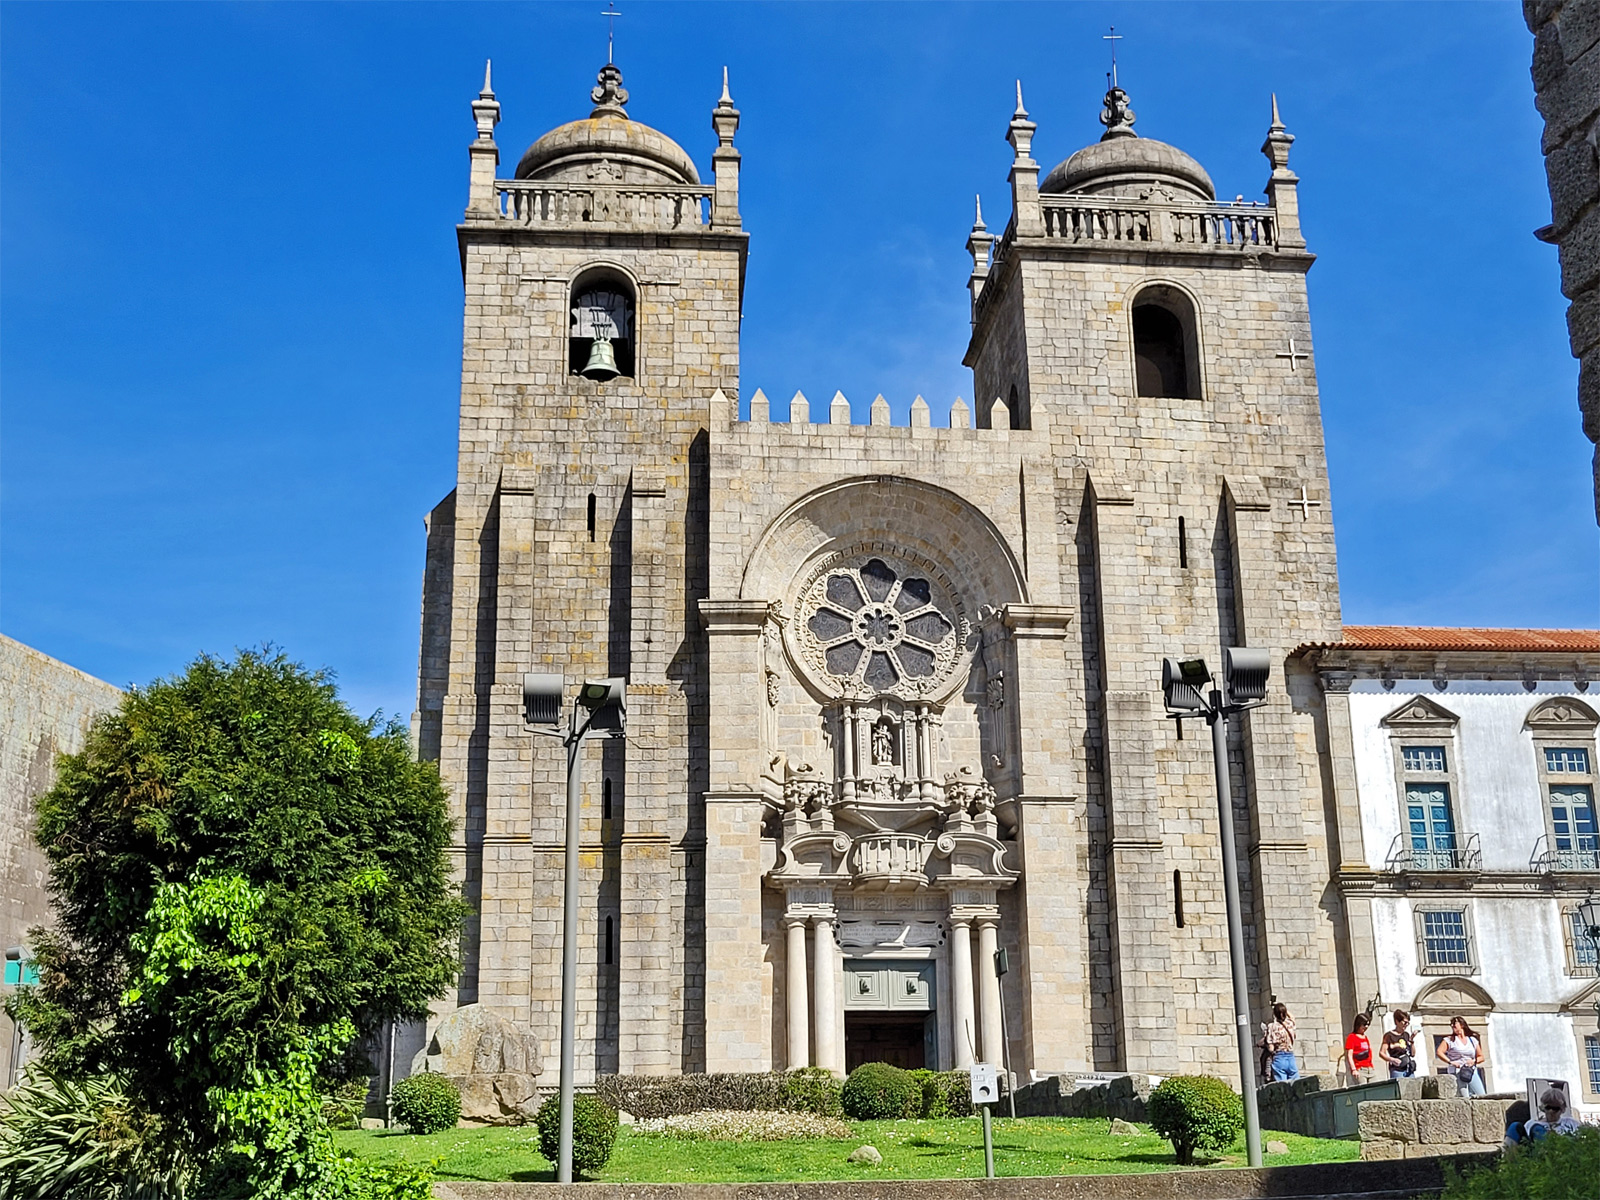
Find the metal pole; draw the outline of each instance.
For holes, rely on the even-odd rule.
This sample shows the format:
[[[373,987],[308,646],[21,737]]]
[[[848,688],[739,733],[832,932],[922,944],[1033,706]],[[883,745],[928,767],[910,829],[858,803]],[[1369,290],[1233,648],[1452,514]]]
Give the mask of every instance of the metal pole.
[[[1247,981],[1236,849],[1227,750],[1227,716],[1220,691],[1211,692],[1211,712],[1206,716],[1211,728],[1219,811],[1219,821],[1235,1012],[1248,1159],[1248,1166],[1257,1167],[1263,1163],[1250,1020],[1250,1000]]]
[[[575,705],[567,747],[567,801],[563,909],[562,998],[560,1039],[558,1183],[572,1183],[574,1074],[575,1068],[576,972],[580,824],[581,808],[581,749],[588,722],[579,728]]]
[[[1015,1083],[1009,1069],[1009,1049],[1004,1010],[1003,985],[998,982],[1002,977],[997,975],[997,986],[1000,991],[1001,1001],[999,1008],[999,1023],[1001,1032],[1002,1052],[1002,1068],[1005,1074],[1009,1109],[1009,1117],[1016,1118],[1014,1097]]]
[[[984,1147],[985,1177],[990,1179],[995,1178],[991,1123],[991,1104],[981,1104]]]

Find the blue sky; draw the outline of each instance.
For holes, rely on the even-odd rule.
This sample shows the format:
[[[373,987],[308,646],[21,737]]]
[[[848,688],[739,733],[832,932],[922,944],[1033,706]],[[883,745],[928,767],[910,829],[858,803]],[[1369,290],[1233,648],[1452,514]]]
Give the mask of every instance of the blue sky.
[[[178,671],[194,654],[274,641],[305,663],[333,667],[354,707],[408,715],[413,701],[424,513],[454,484],[461,297],[454,227],[465,201],[471,101],[493,56],[504,174],[542,131],[580,115],[606,47],[599,0],[567,4],[4,4],[0,23],[0,630],[116,684]],[[1223,196],[1259,197],[1268,169],[1259,151],[1274,90],[1295,143],[1306,234],[1319,259],[1309,282],[1347,622],[1591,626],[1600,621],[1600,552],[1554,250],[1530,235],[1550,218],[1528,68],[1531,44],[1516,4],[725,4],[627,3],[616,37],[633,115],[678,139],[709,175],[710,113],[726,63],[742,118],[742,208],[752,241],[745,309],[744,390],[868,401],[882,391],[901,412],[919,392],[942,414],[955,394],[969,398],[965,241],[976,191],[995,230],[1009,213],[1005,129],[1020,76],[1046,167],[1097,136],[1109,23],[1120,31],[1121,74],[1145,134],[1179,145],[1206,165]]]

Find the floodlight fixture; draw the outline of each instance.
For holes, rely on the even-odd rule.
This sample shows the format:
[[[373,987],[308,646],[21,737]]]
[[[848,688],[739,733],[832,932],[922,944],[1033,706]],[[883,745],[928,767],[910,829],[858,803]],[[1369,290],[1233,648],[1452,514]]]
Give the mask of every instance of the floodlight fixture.
[[[1227,650],[1225,656],[1225,675],[1229,705],[1235,706],[1254,705],[1265,701],[1271,669],[1271,653],[1264,649],[1234,647]]]
[[[523,677],[523,707],[525,724],[532,726],[555,726],[559,724],[563,708],[564,677],[563,673],[526,673]]]
[[[1166,707],[1170,713],[1200,712],[1204,707],[1203,695],[1200,688],[1211,678],[1202,659],[1180,660],[1163,659],[1162,684]]]
[[[585,681],[578,694],[578,702],[592,712],[608,705],[622,705],[625,699],[625,678],[614,677],[595,681]]]

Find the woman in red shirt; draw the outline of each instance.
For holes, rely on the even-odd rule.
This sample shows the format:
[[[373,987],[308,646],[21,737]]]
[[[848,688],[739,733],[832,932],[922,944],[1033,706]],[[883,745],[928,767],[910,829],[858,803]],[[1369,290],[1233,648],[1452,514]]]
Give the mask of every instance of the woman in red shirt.
[[[1364,1084],[1371,1081],[1373,1065],[1372,1049],[1366,1031],[1371,1021],[1364,1012],[1354,1018],[1352,1031],[1345,1039],[1344,1063],[1347,1075],[1352,1084]]]

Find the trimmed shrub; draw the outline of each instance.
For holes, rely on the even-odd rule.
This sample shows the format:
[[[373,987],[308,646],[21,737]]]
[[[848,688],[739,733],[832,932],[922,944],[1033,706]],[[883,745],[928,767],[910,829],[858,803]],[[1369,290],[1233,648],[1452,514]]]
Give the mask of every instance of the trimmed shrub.
[[[843,1115],[841,1095],[843,1083],[827,1069],[813,1067],[788,1072],[784,1077],[785,1107],[791,1111],[810,1113],[823,1118],[837,1118]]]
[[[413,1134],[430,1134],[453,1128],[461,1118],[461,1100],[459,1090],[451,1080],[438,1073],[427,1072],[410,1076],[396,1084],[391,1093],[392,1115]]]
[[[1220,1151],[1231,1145],[1243,1127],[1243,1107],[1241,1098],[1223,1081],[1206,1076],[1174,1076],[1163,1081],[1150,1095],[1147,1102],[1150,1124],[1156,1133],[1172,1142],[1178,1164],[1192,1165],[1195,1150]]]
[[[922,1113],[922,1088],[911,1072],[883,1063],[865,1063],[851,1072],[842,1089],[841,1100],[845,1115],[857,1120],[916,1118]]]
[[[1588,1200],[1596,1194],[1596,1180],[1600,1180],[1600,1129],[1587,1126],[1570,1135],[1549,1135],[1536,1142],[1526,1143],[1508,1151],[1498,1163],[1460,1172],[1453,1163],[1446,1165],[1446,1185],[1441,1200]]]
[[[932,1119],[969,1116],[973,1114],[970,1091],[970,1073],[961,1069],[943,1072],[925,1071],[912,1073],[921,1076],[922,1099],[921,1117]]]
[[[821,1116],[839,1116],[842,1111],[839,1105],[840,1082],[824,1068],[808,1068],[791,1072],[692,1074],[670,1077],[630,1075],[599,1076],[594,1085],[595,1094],[616,1109],[642,1119],[655,1119],[703,1111],[809,1111]]]
[[[606,1101],[594,1095],[578,1094],[573,1096],[573,1169],[575,1174],[594,1175],[604,1168],[611,1154],[618,1131],[618,1112]],[[554,1166],[558,1164],[560,1132],[560,1098],[558,1093],[549,1097],[540,1107],[535,1118],[542,1155]]]

